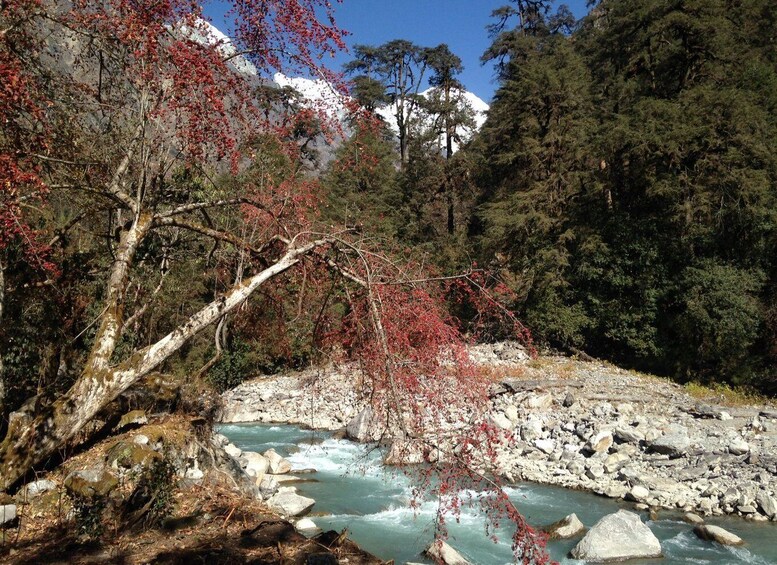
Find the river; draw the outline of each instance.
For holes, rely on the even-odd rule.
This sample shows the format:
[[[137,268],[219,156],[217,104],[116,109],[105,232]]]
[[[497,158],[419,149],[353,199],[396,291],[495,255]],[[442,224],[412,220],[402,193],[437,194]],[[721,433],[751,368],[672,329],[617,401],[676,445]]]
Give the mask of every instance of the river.
[[[316,469],[315,473],[298,475],[305,480],[295,485],[300,494],[316,499],[311,518],[324,530],[348,528],[351,538],[366,550],[385,560],[394,559],[398,565],[407,561],[429,563],[419,555],[433,538],[436,503],[425,501],[414,511],[408,505],[412,495],[412,481],[409,476],[381,464],[382,452],[345,440],[336,440],[327,432],[304,430],[296,426],[245,424],[221,426],[220,431],[241,449],[260,452],[273,448],[292,462],[294,469]],[[680,516],[662,512],[659,520],[646,522],[661,542],[665,559],[649,563],[682,564],[738,564],[777,565],[777,524],[757,523],[734,518],[711,518],[708,523],[719,525],[743,538],[746,542],[745,547],[731,548],[699,540]],[[590,528],[601,516],[632,506],[588,493],[533,484],[519,484],[508,487],[508,495],[531,524],[540,525],[551,523],[573,512]],[[448,542],[472,562],[481,565],[499,565],[513,562],[510,546],[510,532],[504,528],[498,531],[500,542],[496,544],[485,535],[486,518],[475,509],[464,508],[458,523],[450,523]],[[566,557],[578,540],[551,542],[548,547],[551,558],[565,564],[583,563]],[[630,561],[635,564],[648,561]]]

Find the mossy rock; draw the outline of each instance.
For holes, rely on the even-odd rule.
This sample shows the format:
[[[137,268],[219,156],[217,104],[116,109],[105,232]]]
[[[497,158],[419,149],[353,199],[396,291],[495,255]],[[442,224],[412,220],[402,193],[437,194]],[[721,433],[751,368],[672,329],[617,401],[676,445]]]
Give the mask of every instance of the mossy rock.
[[[138,426],[143,425],[148,423],[148,419],[144,410],[133,410],[122,416],[116,428],[117,429],[122,429],[129,426]]]
[[[110,448],[106,455],[106,462],[112,467],[127,468],[131,468],[137,465],[145,465],[153,460],[162,458],[160,454],[148,447],[148,446],[126,441],[119,441]]]
[[[118,481],[117,477],[107,470],[100,470],[91,469],[85,470],[75,471],[69,474],[64,481],[64,485],[67,491],[72,495],[87,499],[97,497],[103,497],[109,493],[118,486]]]

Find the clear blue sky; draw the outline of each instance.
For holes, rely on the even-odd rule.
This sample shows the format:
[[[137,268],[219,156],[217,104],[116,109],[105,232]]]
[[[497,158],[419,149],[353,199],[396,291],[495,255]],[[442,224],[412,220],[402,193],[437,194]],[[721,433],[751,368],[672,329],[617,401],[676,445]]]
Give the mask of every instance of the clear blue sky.
[[[495,88],[493,67],[489,64],[482,66],[479,58],[491,43],[485,27],[491,22],[490,14],[494,9],[509,3],[505,0],[344,0],[340,5],[334,2],[337,25],[351,33],[346,40],[349,46],[357,44],[377,45],[393,39],[406,39],[423,46],[435,46],[441,43],[447,43],[451,50],[462,59],[465,69],[461,77],[465,87],[488,102],[492,96]],[[205,11],[217,27],[222,27],[223,4],[217,1],[207,3]],[[569,0],[565,2],[579,19],[586,14],[585,0]],[[333,69],[341,70],[343,64],[352,58],[347,52],[333,60]]]

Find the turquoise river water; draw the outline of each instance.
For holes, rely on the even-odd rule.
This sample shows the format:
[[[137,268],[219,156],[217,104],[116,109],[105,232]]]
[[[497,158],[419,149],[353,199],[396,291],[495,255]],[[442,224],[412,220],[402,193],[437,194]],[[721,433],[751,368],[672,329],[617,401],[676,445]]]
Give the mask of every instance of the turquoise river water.
[[[260,452],[273,448],[291,461],[295,469],[316,469],[315,473],[300,475],[310,481],[297,484],[299,493],[314,498],[313,519],[323,530],[347,528],[353,540],[378,557],[401,564],[407,561],[428,563],[420,554],[433,538],[436,503],[424,502],[415,511],[408,506],[412,490],[410,477],[381,465],[382,452],[349,441],[333,439],[330,433],[300,429],[296,426],[250,425],[224,425],[220,431],[241,449]],[[748,522],[735,518],[716,518],[708,520],[742,537],[747,544],[739,548],[730,548],[697,539],[690,527],[675,516],[662,512],[660,520],[646,522],[661,542],[665,557],[660,560],[628,562],[636,564],[734,564],[777,565],[777,524]],[[573,512],[590,528],[602,516],[629,505],[588,493],[532,484],[518,484],[508,488],[508,494],[531,524],[540,525],[551,523]],[[504,528],[499,536],[502,541],[495,543],[485,535],[485,517],[474,509],[464,508],[459,523],[450,523],[448,542],[473,563],[480,565],[498,565],[514,562],[510,547],[510,532]],[[550,542],[548,549],[553,559],[565,564],[583,563],[566,557],[577,540]]]

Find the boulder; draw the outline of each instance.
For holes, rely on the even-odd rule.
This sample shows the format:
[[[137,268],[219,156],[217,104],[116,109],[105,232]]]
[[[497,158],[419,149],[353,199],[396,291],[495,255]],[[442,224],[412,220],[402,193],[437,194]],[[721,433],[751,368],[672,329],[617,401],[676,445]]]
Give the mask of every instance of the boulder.
[[[233,444],[229,443],[223,448],[225,452],[229,455],[234,458],[239,458],[242,454],[242,450]]]
[[[322,530],[316,525],[314,521],[308,518],[303,518],[296,521],[295,526],[296,530],[309,535],[314,534]]]
[[[680,457],[685,455],[690,445],[690,440],[687,429],[685,427],[677,425],[672,427],[663,435],[650,442],[650,446],[653,451],[673,457]]]
[[[750,446],[741,436],[737,436],[732,438],[728,445],[728,449],[731,454],[736,455],[744,455],[750,452]]]
[[[57,484],[52,481],[47,479],[42,479],[30,483],[25,486],[28,497],[33,497],[57,488]]]
[[[525,441],[529,442],[542,437],[543,431],[542,422],[536,418],[529,418],[527,422],[521,426],[520,432],[521,438]]]
[[[257,485],[259,488],[260,493],[263,499],[267,499],[271,497],[277,493],[279,489],[279,482],[276,476],[266,475],[259,480]]]
[[[704,523],[704,519],[698,515],[694,513],[689,512],[683,515],[683,520],[687,523],[695,525],[699,525]]]
[[[586,445],[586,449],[595,453],[606,453],[613,444],[613,436],[611,432],[605,430],[597,433],[592,436],[591,437]]]
[[[308,498],[297,494],[293,487],[281,487],[278,492],[267,500],[267,505],[273,510],[288,517],[301,516],[308,513],[315,503],[314,499]]]
[[[371,428],[374,416],[372,408],[367,406],[357,414],[354,418],[350,420],[346,426],[346,437],[352,440],[360,442],[367,442],[372,440]]]
[[[274,474],[285,474],[290,472],[292,468],[292,464],[287,460],[281,456],[273,449],[269,449],[264,454],[264,456],[267,460],[269,473]]]
[[[585,531],[585,527],[575,514],[573,513],[560,520],[542,528],[543,531],[548,534],[550,540],[559,539],[569,539],[577,536],[581,534]]]
[[[490,419],[494,426],[504,430],[513,430],[514,424],[507,416],[500,412],[491,415]]]
[[[115,469],[120,468],[125,468],[130,469],[138,465],[142,465],[154,459],[161,459],[161,455],[146,445],[139,444],[134,442],[124,441],[119,441],[112,446],[108,451],[106,455],[106,462]]]
[[[713,541],[723,545],[730,545],[732,546],[743,545],[743,540],[739,537],[718,526],[701,524],[695,527],[693,531],[700,538],[709,541]]]
[[[425,550],[425,554],[437,562],[446,565],[470,565],[470,562],[444,541],[440,540],[436,540]]]
[[[148,419],[144,410],[133,410],[122,416],[116,428],[117,429],[122,429],[126,427],[144,425],[148,423]]]
[[[520,419],[519,413],[517,407],[512,404],[508,404],[504,409],[504,413],[507,418],[514,424],[518,423]]]
[[[777,520],[777,500],[765,491],[761,490],[756,494],[756,502],[766,516],[774,520]]]
[[[644,524],[636,513],[621,510],[615,513],[605,516],[595,524],[571,552],[572,558],[595,562],[610,562],[641,558],[647,559],[661,557],[662,553],[659,541],[646,524]]]
[[[549,455],[555,450],[556,444],[554,440],[550,439],[539,439],[534,441],[534,446],[538,449],[544,453]]]
[[[70,494],[84,498],[91,498],[104,496],[118,486],[118,480],[115,475],[105,470],[91,469],[71,472],[64,480],[64,487]]]
[[[626,498],[633,501],[638,502],[645,502],[650,495],[650,491],[645,487],[640,485],[636,485],[627,493]]]
[[[0,505],[0,526],[7,524],[14,521],[17,516],[17,506],[14,504],[8,504],[4,505]]]
[[[250,471],[254,473],[254,476],[260,477],[269,471],[270,464],[269,460],[264,456],[255,452],[243,452],[242,457],[247,461],[244,468],[247,473]]]
[[[565,397],[562,403],[563,407],[568,408],[573,406],[576,402],[576,400],[573,394],[568,392],[565,396]]]
[[[625,466],[630,460],[629,456],[623,453],[615,453],[608,456],[603,463],[603,467],[606,473],[611,474],[616,472]]]

